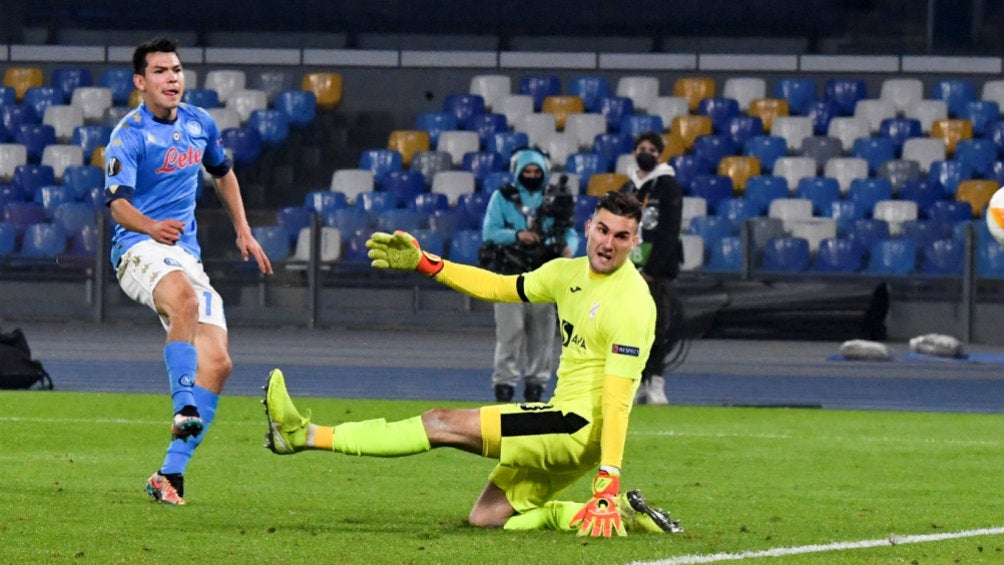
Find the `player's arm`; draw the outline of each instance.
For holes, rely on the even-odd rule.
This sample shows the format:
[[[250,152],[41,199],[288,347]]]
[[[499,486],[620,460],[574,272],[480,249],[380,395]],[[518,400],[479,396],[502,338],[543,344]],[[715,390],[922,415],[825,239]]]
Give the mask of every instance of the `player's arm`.
[[[522,277],[514,275],[500,275],[478,267],[447,261],[437,256],[421,250],[417,240],[407,232],[399,231],[392,234],[375,232],[366,243],[373,267],[380,268],[420,272],[451,288],[478,299],[494,302],[514,302],[527,301],[522,291]]]
[[[228,213],[236,233],[236,245],[240,252],[244,261],[248,261],[250,256],[254,257],[261,272],[267,274],[272,274],[272,267],[269,259],[262,248],[253,235],[251,228],[248,222],[237,178],[233,170],[229,170],[220,177],[213,176],[216,192]]]
[[[162,244],[173,245],[179,240],[184,230],[184,223],[175,219],[155,220],[142,213],[126,197],[121,196],[110,199],[108,206],[113,219],[124,228],[130,231],[147,234],[154,240]]]

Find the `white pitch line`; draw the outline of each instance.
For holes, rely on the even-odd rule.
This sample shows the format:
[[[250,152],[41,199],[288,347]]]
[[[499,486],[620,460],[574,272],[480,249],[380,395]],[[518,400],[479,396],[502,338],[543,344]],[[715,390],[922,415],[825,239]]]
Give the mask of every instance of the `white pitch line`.
[[[724,553],[680,556],[662,560],[647,562],[634,562],[628,565],[691,565],[774,557],[813,553],[900,545],[974,537],[1004,534],[1004,527],[997,527],[946,533],[903,536],[891,534],[888,538],[801,546],[772,548],[772,549],[734,553]]]

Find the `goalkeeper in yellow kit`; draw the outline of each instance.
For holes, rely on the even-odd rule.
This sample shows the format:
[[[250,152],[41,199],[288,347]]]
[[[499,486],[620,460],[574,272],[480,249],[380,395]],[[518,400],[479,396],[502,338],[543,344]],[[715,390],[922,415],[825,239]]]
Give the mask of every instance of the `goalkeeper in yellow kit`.
[[[554,395],[549,403],[509,404],[470,409],[434,409],[410,419],[389,423],[382,419],[345,423],[334,427],[318,426],[297,411],[288,395],[282,373],[274,369],[269,376],[264,401],[269,424],[265,447],[280,455],[311,449],[331,450],[346,454],[386,457],[407,456],[446,446],[500,460],[468,516],[471,525],[519,530],[546,528],[564,530],[578,529],[580,535],[606,536],[634,531],[669,532],[682,530],[665,511],[649,506],[638,491],[619,492],[620,473],[632,401],[653,340],[656,311],[645,281],[626,259],[638,241],[641,206],[633,196],[611,192],[599,199],[595,212],[586,225],[587,257],[554,259],[532,272],[516,275],[499,275],[476,267],[450,262],[421,251],[415,238],[403,232],[374,234],[367,243],[373,267],[417,271],[465,294],[488,301],[556,303],[563,343]],[[591,500],[585,503],[554,500],[559,493],[599,465]]]

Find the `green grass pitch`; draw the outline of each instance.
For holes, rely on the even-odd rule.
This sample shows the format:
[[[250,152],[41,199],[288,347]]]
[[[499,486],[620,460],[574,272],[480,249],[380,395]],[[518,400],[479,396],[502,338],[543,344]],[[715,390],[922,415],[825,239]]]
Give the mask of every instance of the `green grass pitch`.
[[[170,409],[166,396],[53,392],[0,392],[0,565],[29,563],[230,565],[237,564],[626,564],[723,553],[746,553],[779,548],[1004,527],[1004,416],[811,410],[639,406],[633,411],[622,485],[641,489],[651,503],[668,508],[687,530],[681,535],[637,535],[611,540],[580,538],[568,532],[539,531],[514,533],[469,527],[464,520],[493,462],[447,449],[402,459],[370,459],[323,453],[278,457],[263,449],[264,414],[256,397],[223,397],[216,422],[186,474],[186,508],[155,505],[141,487],[160,463],[166,443]],[[750,556],[727,562],[763,565],[899,564],[1004,564],[1004,535],[985,535],[924,543],[769,557]],[[432,402],[302,399],[299,406],[312,409],[317,422],[329,424],[372,417],[405,418],[432,407]],[[570,499],[588,499],[588,477],[565,494]]]

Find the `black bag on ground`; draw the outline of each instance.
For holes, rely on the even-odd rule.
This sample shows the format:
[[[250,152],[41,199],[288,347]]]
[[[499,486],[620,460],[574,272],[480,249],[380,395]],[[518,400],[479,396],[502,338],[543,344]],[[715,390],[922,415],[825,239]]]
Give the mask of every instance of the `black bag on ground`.
[[[32,360],[29,346],[23,333],[19,328],[9,332],[0,332],[0,389],[42,389],[53,390],[53,385],[50,377],[39,361]]]

